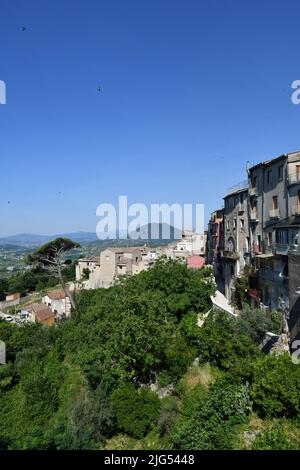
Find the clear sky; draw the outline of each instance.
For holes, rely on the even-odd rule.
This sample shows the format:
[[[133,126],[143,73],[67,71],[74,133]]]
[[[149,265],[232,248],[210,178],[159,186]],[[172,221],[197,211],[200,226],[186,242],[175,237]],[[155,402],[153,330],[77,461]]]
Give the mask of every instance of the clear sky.
[[[7,105],[0,105],[0,236],[26,232],[45,234],[81,230],[94,231],[98,220],[95,215],[97,205],[103,202],[115,203],[119,195],[127,195],[130,203],[205,203],[206,215],[220,206],[227,188],[244,179],[246,160],[255,163],[300,148],[300,107],[291,104],[291,83],[300,78],[299,43],[300,1],[173,0],[0,0],[0,78],[7,84]]]

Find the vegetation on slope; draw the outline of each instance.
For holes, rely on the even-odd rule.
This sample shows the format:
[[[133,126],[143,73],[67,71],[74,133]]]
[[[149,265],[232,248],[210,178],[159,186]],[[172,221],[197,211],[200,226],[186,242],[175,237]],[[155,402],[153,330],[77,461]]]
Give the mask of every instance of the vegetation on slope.
[[[210,297],[215,288],[209,270],[191,270],[179,262],[159,260],[152,269],[126,279],[108,290],[83,291],[76,298],[77,309],[72,318],[54,327],[32,325],[16,326],[0,321],[0,339],[6,342],[8,363],[0,368],[0,448],[5,449],[225,449],[243,448],[299,447],[299,427],[300,367],[293,364],[288,356],[276,357],[264,356],[258,347],[264,331],[277,326],[266,321],[260,311],[244,310],[238,320],[220,312],[211,312],[201,329],[197,324],[198,315],[211,309]],[[252,416],[256,416],[260,425],[257,430]],[[243,438],[248,431],[252,439]]]

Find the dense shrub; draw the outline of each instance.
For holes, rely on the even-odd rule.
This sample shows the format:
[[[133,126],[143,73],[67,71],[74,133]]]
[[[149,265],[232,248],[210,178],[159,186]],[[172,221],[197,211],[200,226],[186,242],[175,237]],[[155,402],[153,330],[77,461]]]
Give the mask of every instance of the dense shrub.
[[[251,396],[253,400],[255,408],[261,416],[276,417],[292,417],[297,415],[300,410],[300,366],[292,363],[290,356],[288,354],[277,357],[273,355],[266,356],[259,360],[254,365],[254,380],[251,389]]]
[[[236,432],[235,425],[239,424],[245,420],[251,410],[251,406],[248,387],[243,385],[232,385],[223,380],[219,379],[209,390],[208,394],[203,394],[203,390],[194,390],[191,395],[187,400],[181,412],[181,417],[177,423],[171,438],[171,444],[174,449],[182,449],[187,450],[192,449],[209,450],[213,449],[218,450],[232,448]]]
[[[130,384],[118,389],[113,392],[111,399],[116,417],[118,428],[123,431],[136,438],[140,438],[146,435],[157,423],[160,407],[160,401],[156,394],[152,392],[148,389],[143,387],[142,389],[136,390],[133,385]]]
[[[278,423],[269,429],[260,433],[256,438],[251,449],[256,450],[293,450],[297,448],[288,438],[281,424]]]

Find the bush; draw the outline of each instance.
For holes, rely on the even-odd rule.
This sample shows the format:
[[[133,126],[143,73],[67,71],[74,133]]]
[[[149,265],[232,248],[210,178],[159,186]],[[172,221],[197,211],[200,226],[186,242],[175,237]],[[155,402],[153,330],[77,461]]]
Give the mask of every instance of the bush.
[[[196,350],[188,344],[182,335],[177,331],[171,339],[165,351],[166,361],[166,367],[171,377],[176,380],[181,377],[196,356]]]
[[[158,421],[159,430],[161,436],[169,436],[172,429],[178,414],[178,408],[176,400],[174,397],[167,397],[162,400],[160,415]]]
[[[300,412],[300,366],[293,364],[289,355],[286,354],[278,357],[272,355],[266,356],[256,362],[253,367],[254,373],[254,380],[251,389],[251,394],[255,408],[262,417],[294,417]]]
[[[275,310],[273,310],[271,314],[272,328],[272,332],[279,335],[281,333],[282,329],[283,319],[283,313]]]
[[[210,387],[209,391],[206,395],[201,388],[194,389],[187,399],[181,411],[181,417],[178,421],[171,437],[171,444],[173,449],[180,450],[219,450],[232,448],[237,431],[237,425],[245,421],[251,410],[251,406],[248,387],[243,385],[232,385],[220,378],[214,385]]]
[[[157,423],[160,407],[160,401],[156,394],[145,388],[136,390],[133,385],[127,385],[118,389],[112,394],[111,399],[113,407],[116,417],[118,426],[120,430],[125,432],[135,438],[140,438],[145,436]]]
[[[293,450],[297,448],[294,445],[288,438],[285,433],[282,425],[278,423],[271,428],[267,430],[260,433],[256,438],[252,446],[252,450]]]
[[[250,337],[253,342],[259,345],[264,336],[266,331],[272,330],[273,324],[271,320],[267,318],[264,312],[259,309],[254,309],[249,307],[243,309],[240,314],[238,318],[236,319],[235,328],[238,333]]]
[[[208,362],[224,370],[238,369],[241,360],[251,359],[259,357],[260,352],[256,345],[254,345],[250,337],[240,333],[237,324],[237,319],[223,312],[216,311],[210,314],[200,331],[200,336],[199,357],[202,362]]]

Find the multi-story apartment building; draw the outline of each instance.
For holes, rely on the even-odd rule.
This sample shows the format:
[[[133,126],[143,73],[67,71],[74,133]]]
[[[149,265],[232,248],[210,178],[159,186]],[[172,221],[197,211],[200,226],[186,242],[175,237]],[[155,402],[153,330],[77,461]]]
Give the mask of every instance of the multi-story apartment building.
[[[207,245],[206,249],[207,255],[207,264],[212,265],[213,267],[215,279],[219,290],[224,293],[223,261],[222,257],[222,253],[224,249],[224,209],[219,209],[212,213],[208,224],[207,239]]]
[[[249,169],[249,211],[251,252],[253,263],[257,271],[255,274],[258,278],[258,294],[264,305],[272,309],[279,308],[288,311],[290,307],[289,270],[289,253],[299,229],[300,213],[300,153],[296,152],[263,162]]]
[[[250,258],[250,246],[248,222],[248,189],[245,184],[224,197],[225,206],[224,211],[224,242],[223,259],[224,273],[225,295],[229,301],[231,301],[234,289],[234,284],[235,278],[243,273],[246,264],[249,264]]]
[[[264,305],[268,309],[280,309],[288,320],[291,340],[300,336],[300,152],[292,152],[258,164],[248,169],[248,188],[241,188],[231,192],[225,197],[224,222],[224,245],[223,258],[225,289],[225,294],[230,302],[232,298],[234,279],[242,273],[246,265],[249,264],[250,286],[249,294],[255,305]],[[213,225],[212,219],[209,225],[208,256],[209,263],[213,255],[213,241],[212,237]]]

